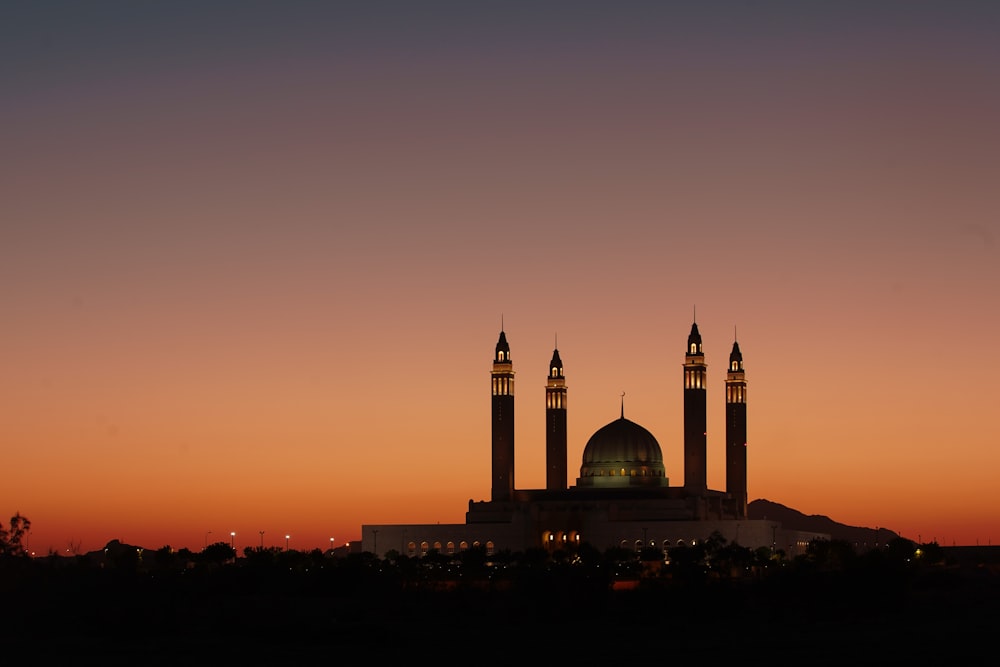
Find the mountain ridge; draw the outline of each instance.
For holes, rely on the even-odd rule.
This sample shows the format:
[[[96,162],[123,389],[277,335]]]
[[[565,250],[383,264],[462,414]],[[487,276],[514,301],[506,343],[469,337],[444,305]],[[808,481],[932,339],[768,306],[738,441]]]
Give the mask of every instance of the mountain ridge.
[[[837,522],[824,515],[808,515],[787,506],[765,499],[756,499],[748,504],[748,518],[756,520],[770,519],[780,522],[783,528],[829,534],[831,540],[844,540],[859,548],[873,547],[878,544],[885,544],[900,536],[895,531],[880,527],[874,528],[851,526]]]

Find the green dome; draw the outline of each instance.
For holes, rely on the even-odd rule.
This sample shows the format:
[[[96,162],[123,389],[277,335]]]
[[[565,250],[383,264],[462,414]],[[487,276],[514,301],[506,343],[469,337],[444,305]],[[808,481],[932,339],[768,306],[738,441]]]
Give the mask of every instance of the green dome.
[[[618,487],[641,486],[665,486],[667,482],[661,449],[656,439],[648,430],[636,423],[622,417],[601,428],[591,436],[584,450],[578,485],[587,486]]]

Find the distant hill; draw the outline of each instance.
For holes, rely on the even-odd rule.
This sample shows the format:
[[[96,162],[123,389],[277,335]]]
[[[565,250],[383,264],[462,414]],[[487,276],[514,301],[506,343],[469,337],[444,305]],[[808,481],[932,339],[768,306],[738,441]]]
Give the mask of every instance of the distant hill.
[[[833,540],[843,540],[856,545],[863,550],[866,546],[871,549],[876,543],[884,544],[899,536],[896,532],[883,528],[855,527],[836,522],[824,515],[807,515],[786,506],[764,499],[757,499],[748,504],[748,519],[767,519],[779,521],[784,528],[829,534]]]

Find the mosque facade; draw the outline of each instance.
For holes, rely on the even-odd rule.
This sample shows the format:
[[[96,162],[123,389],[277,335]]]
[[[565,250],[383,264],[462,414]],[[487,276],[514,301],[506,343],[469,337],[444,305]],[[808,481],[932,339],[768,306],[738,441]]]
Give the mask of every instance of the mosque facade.
[[[555,348],[548,370],[545,392],[545,445],[546,485],[544,489],[517,489],[514,482],[514,371],[510,347],[503,329],[499,335],[491,368],[491,500],[469,502],[465,524],[387,524],[362,526],[362,550],[381,556],[392,549],[411,556],[421,556],[434,551],[450,555],[474,546],[483,546],[489,554],[499,551],[521,552],[535,548],[561,550],[586,543],[602,551],[612,548],[670,547],[701,542],[715,534],[746,547],[801,550],[813,539],[829,539],[827,535],[785,529],[776,521],[747,519],[747,386],[742,353],[737,341],[732,344],[725,382],[725,490],[714,490],[707,487],[707,368],[700,331],[695,321],[688,336],[683,361],[683,484],[671,486],[664,467],[662,449],[651,432],[624,416],[624,404],[619,418],[600,428],[587,440],[575,485],[567,485],[567,389],[560,352]]]

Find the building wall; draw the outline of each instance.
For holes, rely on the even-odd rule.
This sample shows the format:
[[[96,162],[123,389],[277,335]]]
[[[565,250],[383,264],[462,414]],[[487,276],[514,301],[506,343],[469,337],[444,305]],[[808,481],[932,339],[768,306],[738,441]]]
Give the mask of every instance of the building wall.
[[[505,550],[519,552],[548,545],[555,547],[562,543],[588,543],[599,551],[620,547],[637,549],[644,544],[665,548],[682,544],[690,545],[703,542],[717,532],[729,543],[735,542],[742,546],[754,549],[764,547],[784,550],[790,557],[801,553],[811,539],[829,539],[828,535],[781,529],[780,522],[764,520],[682,521],[610,521],[603,516],[591,514],[578,524],[578,528],[566,530],[545,530],[527,513],[518,513],[509,522],[493,523],[382,525],[362,525],[362,550],[374,553],[382,559],[391,550],[410,556],[422,556],[434,548],[445,555],[481,544],[489,553]]]

